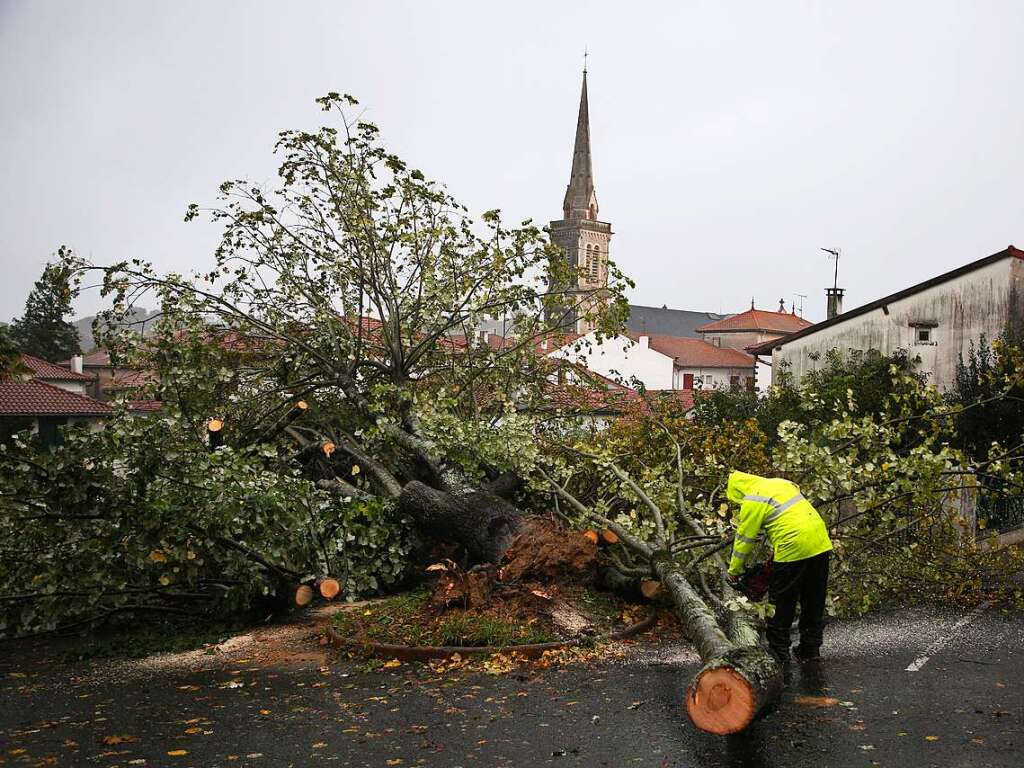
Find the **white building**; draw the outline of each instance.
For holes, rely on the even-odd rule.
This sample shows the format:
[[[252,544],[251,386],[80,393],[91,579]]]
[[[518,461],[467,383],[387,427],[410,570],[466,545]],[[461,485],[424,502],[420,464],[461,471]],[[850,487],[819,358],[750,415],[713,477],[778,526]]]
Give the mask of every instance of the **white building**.
[[[649,390],[676,390],[750,388],[754,386],[754,357],[739,350],[716,346],[699,339],[650,334],[622,335],[599,340],[593,331],[557,348],[550,356],[571,361],[630,387],[635,380]]]
[[[1021,318],[1021,280],[1024,275],[1024,252],[1011,245],[1002,251],[844,313],[838,305],[836,316],[787,336],[749,348],[754,355],[771,357],[773,383],[778,383],[781,370],[786,366],[796,382],[823,363],[829,350],[876,350],[887,355],[903,349],[920,358],[919,369],[940,389],[948,388],[954,379],[958,364],[983,337],[990,341],[1000,336],[1012,317]]]

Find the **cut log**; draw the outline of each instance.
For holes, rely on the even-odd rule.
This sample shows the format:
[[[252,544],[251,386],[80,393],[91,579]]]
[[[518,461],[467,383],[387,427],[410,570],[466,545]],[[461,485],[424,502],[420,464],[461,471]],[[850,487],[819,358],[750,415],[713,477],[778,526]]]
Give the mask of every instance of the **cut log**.
[[[655,596],[660,589],[660,582],[653,580],[642,580],[639,587],[641,594],[645,599],[650,600]]]
[[[685,699],[687,713],[694,725],[707,732],[719,735],[727,735],[742,731],[764,712],[780,693],[783,685],[779,666],[772,657],[759,648],[743,648],[733,650],[721,658],[709,662],[699,672],[687,690]]]
[[[399,510],[413,518],[421,532],[443,541],[458,543],[464,546],[471,561],[478,563],[497,563],[511,544],[522,523],[522,516],[517,508],[497,495],[483,489],[458,494],[436,489],[418,481],[410,481],[401,490],[398,501]]]
[[[341,591],[340,583],[335,579],[327,577],[317,580],[316,586],[322,597],[329,600],[334,599]]]
[[[224,424],[222,420],[215,418],[210,418],[207,423],[208,446],[211,451],[215,450],[223,444],[223,436],[222,431]]]
[[[603,546],[610,546],[617,545],[620,541],[620,537],[613,531],[609,529],[605,529],[601,532],[600,537],[601,541],[599,543]]]
[[[304,607],[310,604],[314,597],[314,591],[312,587],[307,584],[302,584],[296,588],[294,595],[294,602],[299,607]]]
[[[685,700],[686,710],[695,726],[710,733],[725,735],[741,731],[766,711],[782,690],[783,683],[781,666],[757,644],[757,633],[750,630],[749,622],[736,621],[731,638],[721,629],[714,614],[673,561],[656,560],[655,566],[662,583],[673,599],[684,631],[692,642],[705,665],[697,674],[687,690]]]
[[[600,538],[598,532],[594,530],[588,530],[583,533],[585,538],[593,544],[598,545],[600,541]]]

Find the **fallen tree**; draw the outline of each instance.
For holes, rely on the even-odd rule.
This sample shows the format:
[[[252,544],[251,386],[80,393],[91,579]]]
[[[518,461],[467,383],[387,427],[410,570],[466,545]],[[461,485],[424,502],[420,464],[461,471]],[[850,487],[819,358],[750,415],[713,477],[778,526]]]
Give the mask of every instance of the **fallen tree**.
[[[160,274],[140,260],[99,267],[62,255],[79,274],[98,269],[114,308],[99,324],[110,330],[138,303],[157,297],[162,313],[151,336],[100,335],[119,367],[149,370],[154,381],[138,394],[160,398],[162,412],[140,419],[121,411],[101,434],[70,433],[61,453],[21,445],[0,455],[0,580],[5,634],[48,630],[144,611],[214,615],[279,598],[291,606],[335,590],[343,598],[381,591],[403,580],[420,536],[456,546],[462,564],[497,562],[522,531],[524,508],[557,509],[594,536],[609,562],[606,580],[649,597],[655,586],[669,595],[705,666],[688,688],[687,708],[696,724],[715,733],[735,732],[763,712],[778,690],[778,669],[758,647],[756,625],[764,610],[735,594],[725,582],[722,553],[732,540],[728,509],[720,495],[729,468],[791,477],[827,516],[837,537],[839,574],[869,565],[869,576],[848,591],[864,609],[894,574],[933,584],[940,560],[914,557],[934,570],[908,574],[897,533],[929,522],[928,505],[967,469],[1005,475],[1005,450],[969,467],[945,443],[952,414],[916,380],[903,382],[880,414],[853,415],[840,403],[802,402],[830,415],[815,423],[782,422],[775,450],[744,420],[701,431],[651,398],[606,433],[573,429],[557,410],[534,415],[557,372],[540,347],[563,341],[556,328],[586,308],[605,307],[594,319],[601,331],[614,332],[624,319],[623,279],[611,265],[605,305],[586,293],[561,291],[570,268],[532,223],[509,229],[493,211],[477,226],[445,191],[383,149],[373,126],[344,118],[351,99],[332,94],[320,101],[326,110],[341,110],[341,127],[281,134],[280,188],[273,191],[242,181],[227,182],[212,217],[225,228],[209,272],[188,277]],[[502,318],[503,333],[481,335],[482,324]]]

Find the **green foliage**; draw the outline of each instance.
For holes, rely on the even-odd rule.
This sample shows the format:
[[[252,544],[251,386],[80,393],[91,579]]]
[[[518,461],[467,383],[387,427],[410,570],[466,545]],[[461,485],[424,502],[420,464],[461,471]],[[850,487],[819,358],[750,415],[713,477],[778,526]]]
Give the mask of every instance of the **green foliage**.
[[[1022,561],[1019,553],[991,553],[976,545],[970,521],[958,517],[962,498],[976,493],[978,468],[953,446],[956,406],[951,406],[914,371],[911,361],[903,354],[887,359],[876,355],[831,356],[823,370],[810,376],[800,388],[786,387],[758,405],[755,415],[773,414],[769,426],[787,410],[791,417],[779,421],[772,445],[744,402],[728,394],[710,399],[692,422],[657,407],[645,408],[600,434],[580,436],[573,444],[553,446],[546,457],[548,471],[588,509],[621,525],[645,541],[653,541],[657,532],[652,503],[665,519],[671,556],[684,568],[700,570],[709,584],[719,578],[712,554],[716,547],[728,549],[733,535],[735,507],[724,501],[726,479],[731,469],[792,479],[828,522],[835,549],[831,610],[840,614],[860,614],[886,600],[938,598],[965,601],[984,593],[1013,597],[1012,573]],[[1008,450],[996,445],[1001,460],[986,462],[984,473],[1021,487]],[[1008,368],[993,383],[996,392],[1017,379]],[[738,609],[756,613],[755,608],[733,600],[719,610]],[[625,471],[638,484],[646,499],[615,470]],[[692,520],[711,540],[692,536]]]
[[[20,441],[0,448],[0,595],[4,595],[0,635],[42,631],[98,618],[154,612],[227,616],[273,597],[299,579],[322,573],[339,574],[348,598],[377,590],[401,577],[410,543],[392,509],[376,503],[339,502],[299,476],[297,469],[280,462],[275,451],[208,450],[192,427],[172,410],[157,417],[139,418],[120,413],[101,431],[66,430],[63,448],[54,452]]]
[[[827,352],[822,365],[806,373],[797,388],[787,370],[781,374],[779,383],[757,404],[756,417],[762,429],[774,443],[779,433],[779,426],[786,421],[808,424],[828,423],[839,413],[849,413],[853,416],[883,413],[902,377],[909,376],[916,380],[919,390],[924,391],[925,377],[915,370],[919,360],[900,349],[890,355],[883,355],[876,350],[832,350]]]
[[[58,253],[58,261],[47,265],[28,296],[23,315],[13,320],[9,333],[11,343],[22,352],[53,362],[58,362],[81,352],[77,330],[64,319],[72,313],[72,303],[78,294],[78,274],[69,263],[70,251],[63,246]]]
[[[977,346],[971,344],[967,360],[959,362],[952,388],[947,394],[947,401],[954,406],[959,406],[954,443],[976,461],[982,462],[986,460],[994,442],[1009,448],[1018,444],[1024,431],[1024,351],[1021,347],[1021,340],[1007,333],[990,344],[983,336]]]

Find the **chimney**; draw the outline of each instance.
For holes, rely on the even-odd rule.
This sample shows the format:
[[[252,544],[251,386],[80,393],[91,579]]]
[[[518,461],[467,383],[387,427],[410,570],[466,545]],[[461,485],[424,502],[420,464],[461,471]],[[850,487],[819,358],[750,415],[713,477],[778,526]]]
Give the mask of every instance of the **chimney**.
[[[842,302],[845,289],[834,287],[826,289],[827,307],[827,315],[826,319],[832,319],[843,312],[842,306]]]
[[[74,355],[71,359],[71,369],[74,373],[81,374],[83,373],[84,359],[83,355]]]
[[[640,335],[638,338],[638,344],[640,348],[648,348],[649,344],[649,335]]]

